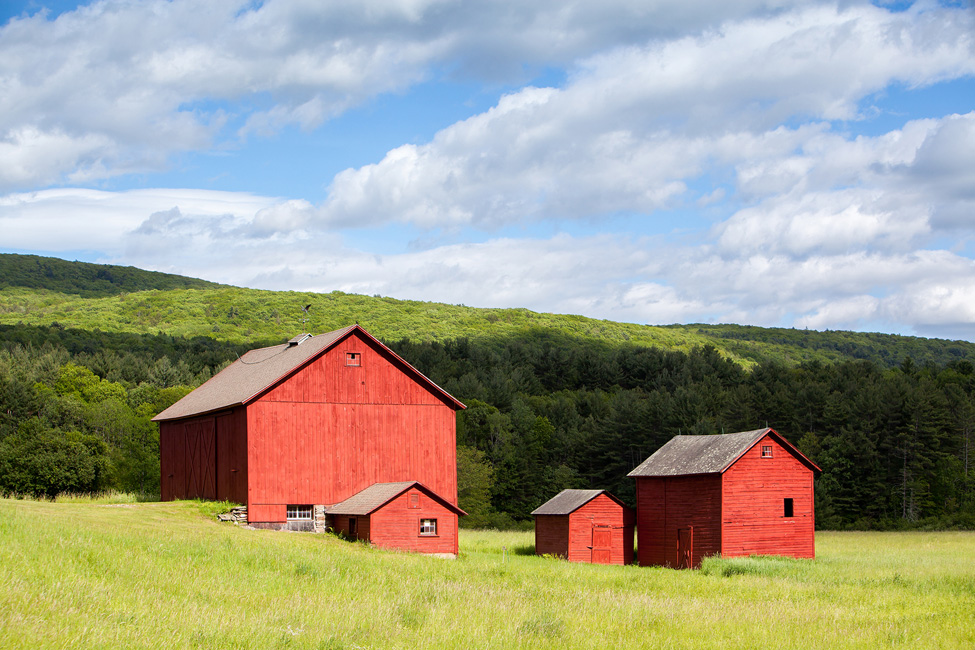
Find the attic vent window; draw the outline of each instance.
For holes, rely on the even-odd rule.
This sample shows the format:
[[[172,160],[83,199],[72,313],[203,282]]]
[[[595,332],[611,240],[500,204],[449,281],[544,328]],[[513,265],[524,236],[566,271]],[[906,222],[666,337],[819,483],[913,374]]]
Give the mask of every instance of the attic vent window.
[[[357,367],[361,365],[361,353],[357,352],[346,352],[346,366],[353,366]]]
[[[772,458],[772,445],[763,445],[761,455],[762,458]]]

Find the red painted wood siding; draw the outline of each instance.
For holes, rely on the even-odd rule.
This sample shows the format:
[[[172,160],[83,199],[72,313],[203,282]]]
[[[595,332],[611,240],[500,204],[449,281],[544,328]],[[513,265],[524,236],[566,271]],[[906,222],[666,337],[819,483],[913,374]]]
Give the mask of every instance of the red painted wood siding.
[[[693,525],[693,565],[698,566],[702,557],[721,553],[721,475],[703,475],[668,477],[637,477],[637,532],[639,564],[643,566],[656,565],[678,567],[678,530]]]
[[[242,408],[232,412],[212,416],[160,423],[160,446],[161,500],[202,498],[227,500],[239,503],[247,503],[246,417]]]
[[[590,562],[592,557],[591,548],[593,540],[593,526],[608,526],[612,529],[610,564],[625,564],[633,561],[633,539],[634,517],[632,511],[602,493],[569,515],[570,519],[568,561]]]
[[[535,552],[539,555],[549,554],[565,558],[570,561],[590,563],[592,559],[593,527],[606,525],[611,531],[609,564],[630,564],[633,560],[635,515],[632,510],[618,503],[603,493],[569,515],[535,515]]]
[[[434,499],[421,492],[419,496],[419,507],[409,507],[409,492],[405,492],[369,515],[357,517],[357,537],[369,541],[378,547],[424,553],[439,553],[458,554],[458,516]],[[420,519],[432,518],[437,520],[437,535],[420,535]],[[348,516],[336,515],[333,524],[337,531],[348,531]]]
[[[759,554],[780,555],[812,559],[815,555],[813,488],[814,473],[768,435],[760,441],[729,468],[723,475],[722,499],[723,505],[721,554],[726,557]],[[787,497],[793,499],[793,517],[784,517],[784,501]],[[761,458],[761,447],[772,445],[772,458]]]
[[[210,499],[216,498],[216,447],[215,424],[213,416],[180,421],[164,423],[160,430],[160,449],[161,495],[162,500],[201,498]]]
[[[569,515],[535,515],[535,554],[540,555],[551,555],[566,558],[568,557],[569,536]]]
[[[454,408],[403,370],[389,354],[358,335],[351,336],[247,407],[248,471],[248,505],[303,503],[333,505],[377,482],[417,480],[456,505],[456,414]],[[346,366],[346,352],[359,352],[361,366]]]

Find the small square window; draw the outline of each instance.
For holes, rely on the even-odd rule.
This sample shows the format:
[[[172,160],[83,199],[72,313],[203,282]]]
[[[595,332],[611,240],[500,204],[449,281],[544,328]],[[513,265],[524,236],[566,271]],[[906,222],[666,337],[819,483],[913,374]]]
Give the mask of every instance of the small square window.
[[[422,535],[433,536],[437,535],[437,519],[420,519],[420,527],[419,534]]]
[[[772,458],[772,445],[762,445],[761,458]]]
[[[287,520],[292,521],[310,521],[312,518],[312,505],[287,505]]]
[[[794,502],[793,498],[784,498],[784,517],[794,517]]]
[[[346,352],[346,366],[354,366],[356,367],[361,366],[361,353],[357,352]]]

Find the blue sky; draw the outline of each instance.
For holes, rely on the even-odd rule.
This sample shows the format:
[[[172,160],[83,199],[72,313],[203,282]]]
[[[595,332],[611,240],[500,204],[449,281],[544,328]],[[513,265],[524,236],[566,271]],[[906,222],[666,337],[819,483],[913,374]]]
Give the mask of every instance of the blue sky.
[[[254,288],[349,292],[490,307],[515,307],[650,324],[720,322],[819,329],[851,329],[975,340],[975,10],[970,3],[794,2],[779,0],[567,3],[550,1],[473,4],[454,0],[312,1],[159,0],[76,3],[35,0],[0,5],[0,249],[166,271]]]

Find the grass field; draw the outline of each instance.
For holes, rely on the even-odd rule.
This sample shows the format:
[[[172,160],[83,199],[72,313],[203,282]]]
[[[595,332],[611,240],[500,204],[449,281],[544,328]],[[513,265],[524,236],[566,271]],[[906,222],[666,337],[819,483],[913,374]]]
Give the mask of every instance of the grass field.
[[[248,530],[213,520],[213,503],[138,503],[120,497],[121,504],[77,499],[58,503],[0,499],[0,648],[618,648],[970,648],[975,646],[975,533],[819,533],[815,562],[767,558],[709,560],[700,571],[570,564],[531,555],[532,533],[461,532],[461,558],[452,561],[378,550],[325,535]]]

